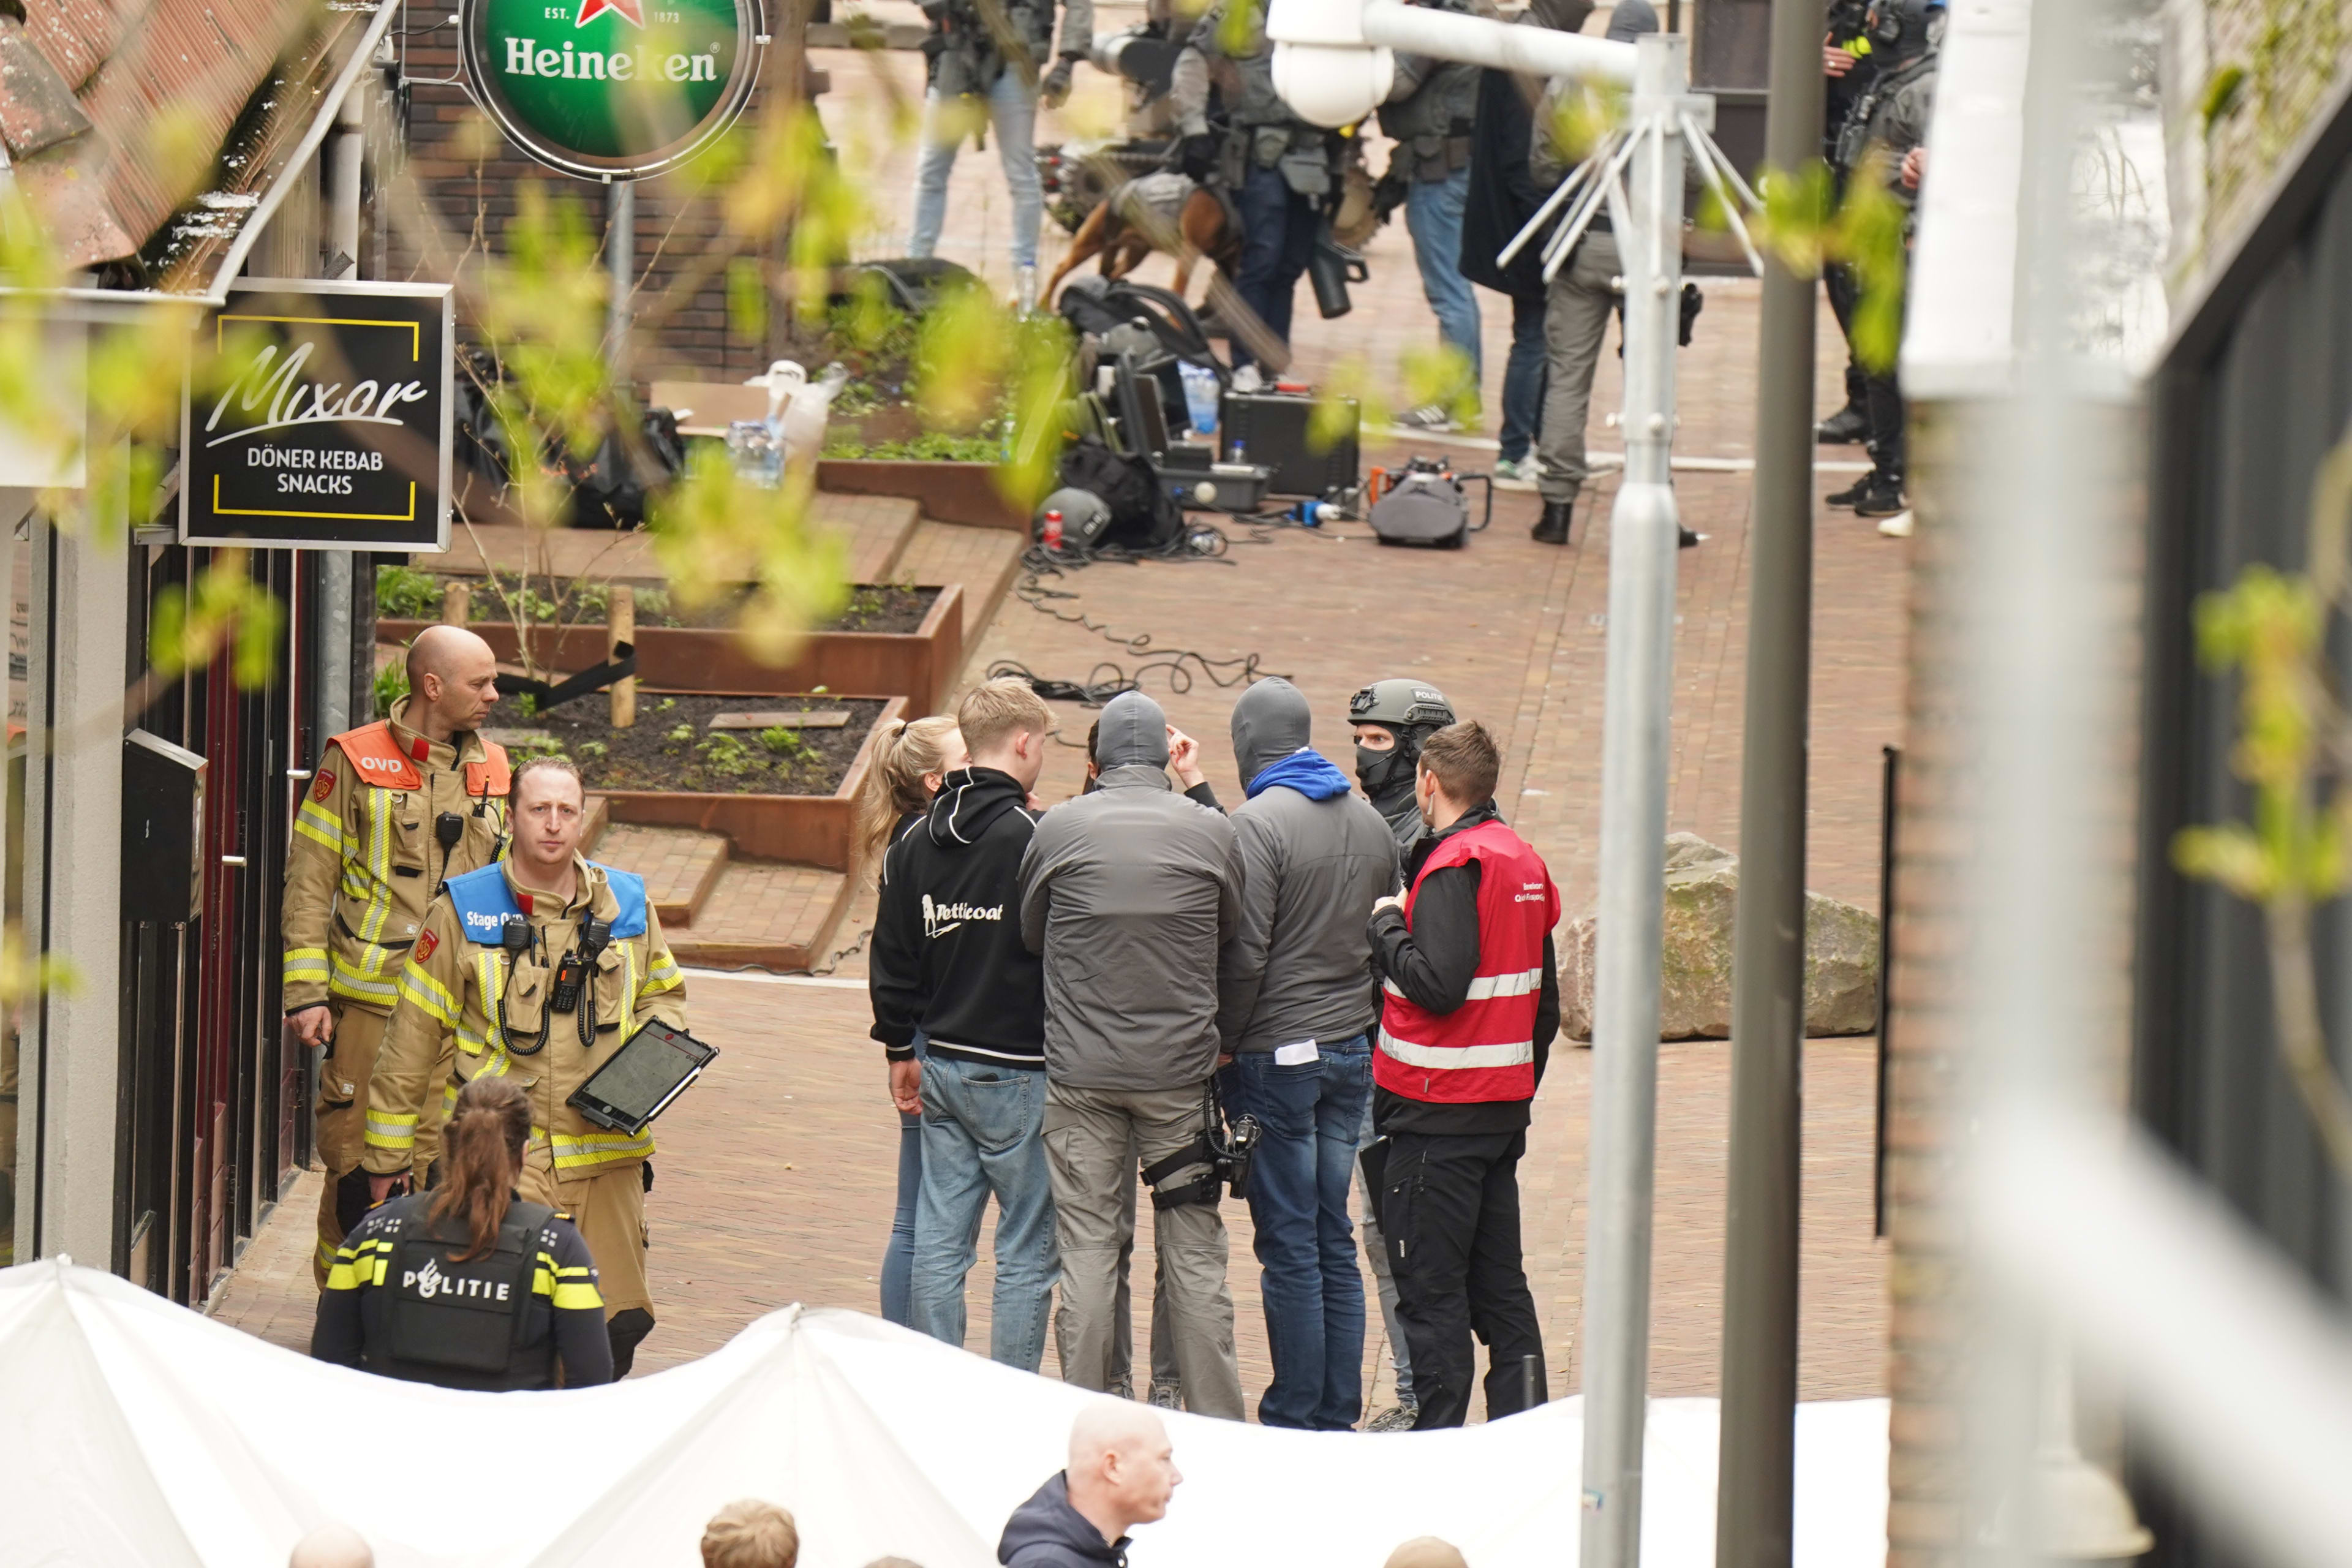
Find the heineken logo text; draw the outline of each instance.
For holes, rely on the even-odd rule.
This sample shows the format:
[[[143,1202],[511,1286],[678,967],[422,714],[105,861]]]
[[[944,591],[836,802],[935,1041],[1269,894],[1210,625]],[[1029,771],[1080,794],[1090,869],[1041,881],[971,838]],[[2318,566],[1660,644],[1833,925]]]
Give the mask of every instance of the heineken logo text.
[[[602,53],[593,50],[578,50],[567,40],[559,48],[541,47],[534,37],[505,38],[504,75],[617,81],[717,82],[719,79],[717,53],[674,53],[658,58],[643,49]]]

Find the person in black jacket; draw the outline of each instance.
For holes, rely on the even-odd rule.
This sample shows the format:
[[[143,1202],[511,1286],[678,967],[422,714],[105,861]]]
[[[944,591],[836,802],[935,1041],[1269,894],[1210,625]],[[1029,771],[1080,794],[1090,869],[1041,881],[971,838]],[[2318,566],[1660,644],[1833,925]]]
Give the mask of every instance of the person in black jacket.
[[[1103,1400],[1083,1409],[1072,1426],[1067,1469],[1052,1477],[1010,1517],[1000,1540],[998,1561],[1007,1568],[1125,1568],[1129,1529],[1164,1518],[1175,1488],[1182,1481],[1164,1425],[1150,1407]]]
[[[870,960],[873,1036],[887,1047],[897,1094],[917,1079],[922,1110],[922,1183],[917,1210],[908,1308],[913,1328],[961,1347],[966,1328],[964,1289],[989,1194],[999,1202],[991,1357],[1034,1373],[1041,1364],[1053,1289],[1060,1268],[1042,1128],[1045,1101],[1043,964],[1024,945],[1018,915],[1020,868],[1036,821],[1029,804],[1054,724],[1049,710],[1024,681],[1000,679],[968,692],[956,716],[970,765],[946,776],[923,825],[901,835],[886,855]],[[918,1060],[913,1045],[919,1031],[927,1055]]]
[[[1475,131],[1462,234],[1460,273],[1471,282],[1507,295],[1512,302],[1512,340],[1502,387],[1502,419],[1495,479],[1504,488],[1533,489],[1538,468],[1532,451],[1539,426],[1545,391],[1547,355],[1544,331],[1547,291],[1542,276],[1540,238],[1521,248],[1507,267],[1497,266],[1496,257],[1534,215],[1549,192],[1529,171],[1533,106],[1542,94],[1542,81],[1492,68],[1481,71],[1476,90]],[[1594,7],[1591,0],[1534,0],[1521,18],[1524,24],[1569,32],[1580,31]]]
[[[1503,824],[1493,800],[1501,758],[1488,732],[1473,721],[1440,731],[1423,743],[1416,780],[1429,834],[1416,845],[1406,868],[1407,895],[1377,903],[1368,931],[1385,995],[1374,1074],[1381,1221],[1410,1349],[1418,1430],[1463,1426],[1475,1373],[1472,1334],[1487,1344],[1486,1415],[1495,1420],[1543,1400],[1541,1328],[1522,1265],[1517,1163],[1525,1152],[1530,1104],[1559,1027],[1559,1004],[1552,927],[1559,916],[1559,894],[1537,853]]]
[[[531,1127],[531,1102],[515,1078],[485,1076],[470,1081],[457,1097],[445,1132],[437,1188],[393,1199],[373,1209],[342,1241],[318,1307],[310,1354],[318,1360],[410,1381],[473,1391],[555,1388],[559,1363],[564,1387],[611,1383],[615,1366],[596,1273],[588,1247],[568,1217],[514,1197]]]

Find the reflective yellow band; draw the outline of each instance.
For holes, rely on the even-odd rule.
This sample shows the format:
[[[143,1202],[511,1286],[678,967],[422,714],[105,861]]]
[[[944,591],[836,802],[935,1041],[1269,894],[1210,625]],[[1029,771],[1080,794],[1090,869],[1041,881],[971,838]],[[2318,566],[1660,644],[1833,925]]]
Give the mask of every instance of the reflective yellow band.
[[[365,1117],[363,1141],[367,1146],[389,1150],[405,1151],[413,1147],[418,1119],[418,1115],[380,1111],[371,1107]]]
[[[315,802],[305,800],[293,826],[298,836],[311,839],[340,857],[341,850],[341,824],[340,818]]]
[[[326,982],[330,977],[327,951],[322,948],[287,949],[284,956],[282,974],[284,983],[290,984],[304,982]]]
[[[421,965],[412,959],[403,972],[398,990],[399,999],[414,1004],[447,1027],[456,1026],[460,1009],[456,997]]]
[[[547,1138],[557,1171],[575,1170],[603,1163],[642,1159],[654,1152],[654,1140],[649,1131],[634,1137],[618,1133],[579,1135],[554,1133]]]
[[[589,1282],[577,1283],[565,1281],[555,1284],[551,1293],[551,1306],[558,1310],[602,1310],[605,1304],[595,1284]]]

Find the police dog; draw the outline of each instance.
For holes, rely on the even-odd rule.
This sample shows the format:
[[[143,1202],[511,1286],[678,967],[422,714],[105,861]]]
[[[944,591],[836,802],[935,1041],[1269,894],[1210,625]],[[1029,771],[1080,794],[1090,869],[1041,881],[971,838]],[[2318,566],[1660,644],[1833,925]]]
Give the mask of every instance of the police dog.
[[[1052,302],[1064,279],[1079,265],[1099,254],[1101,276],[1115,279],[1129,275],[1157,249],[1169,249],[1178,259],[1173,289],[1180,297],[1186,294],[1194,260],[1204,257],[1230,279],[1235,271],[1244,237],[1216,193],[1180,174],[1162,172],[1131,178],[1117,187],[1089,213],[1075,235],[1068,252],[1047,282],[1042,298]]]

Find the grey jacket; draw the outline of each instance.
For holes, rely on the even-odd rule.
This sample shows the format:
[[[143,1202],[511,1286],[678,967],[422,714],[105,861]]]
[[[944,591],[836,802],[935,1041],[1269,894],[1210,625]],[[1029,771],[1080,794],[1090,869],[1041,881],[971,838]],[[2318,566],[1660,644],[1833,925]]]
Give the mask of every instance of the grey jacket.
[[[1103,710],[1097,747],[1098,789],[1054,807],[1040,820],[1023,860],[1019,879],[1022,941],[1045,960],[1045,1054],[1048,1081],[1085,1089],[1146,1090],[1199,1087],[1212,1075],[1221,1044],[1217,1026],[1219,952],[1239,923],[1241,878],[1233,826],[1224,816],[1172,792],[1164,770],[1168,758],[1164,714],[1151,700],[1131,691],[1113,700]]]
[[[1346,776],[1326,762],[1329,780],[1302,789],[1279,783],[1261,790],[1232,812],[1242,867],[1241,921],[1222,954],[1220,1029],[1227,1051],[1261,1052],[1309,1040],[1328,1044],[1365,1032],[1377,1015],[1377,990],[1370,974],[1368,922],[1374,901],[1398,889],[1398,854],[1389,826],[1369,803],[1348,788]],[[1232,719],[1233,741],[1243,778],[1249,781],[1309,745],[1310,710],[1306,699],[1286,680],[1270,677],[1253,685],[1236,703]],[[1309,798],[1334,786],[1339,793]]]

